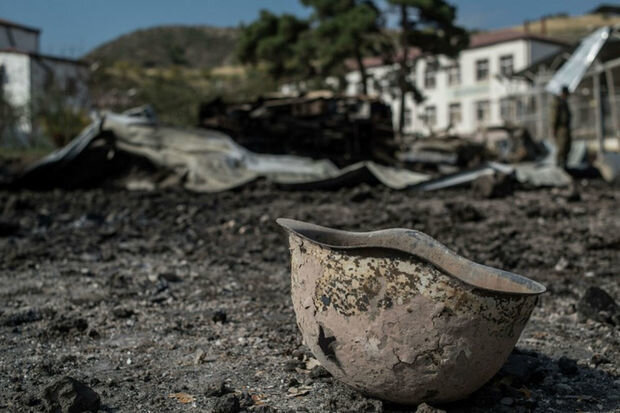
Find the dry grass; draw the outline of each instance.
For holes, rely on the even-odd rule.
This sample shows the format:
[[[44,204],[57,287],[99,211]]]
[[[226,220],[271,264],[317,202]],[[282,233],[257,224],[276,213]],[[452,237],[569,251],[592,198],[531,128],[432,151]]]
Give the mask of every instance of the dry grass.
[[[579,16],[553,17],[545,19],[546,32],[543,28],[543,20],[531,21],[529,24],[529,31],[533,33],[537,33],[541,34],[545,32],[547,36],[570,42],[576,42],[584,36],[596,29],[603,26],[620,24],[620,17],[616,16],[606,16],[602,14],[588,14]],[[524,25],[521,25],[511,28],[515,30],[525,31]]]

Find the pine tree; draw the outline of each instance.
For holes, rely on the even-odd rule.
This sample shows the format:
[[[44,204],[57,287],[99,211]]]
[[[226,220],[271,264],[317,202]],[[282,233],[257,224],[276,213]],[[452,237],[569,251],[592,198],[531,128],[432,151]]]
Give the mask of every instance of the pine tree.
[[[332,74],[343,66],[344,62],[348,59],[355,59],[360,73],[364,95],[368,93],[368,86],[366,70],[363,61],[364,56],[378,53],[381,39],[383,22],[381,13],[371,0],[301,0],[303,4],[314,9],[313,19],[314,23],[314,38],[320,67],[323,76]]]
[[[444,55],[450,57],[456,57],[460,51],[467,47],[469,42],[469,37],[466,30],[455,24],[456,14],[456,8],[443,0],[387,0],[388,3],[397,9],[400,19],[400,50],[401,48],[399,67],[400,109],[398,131],[402,134],[404,123],[405,98],[407,93],[414,93],[414,97],[420,98],[421,94],[415,85],[408,80],[408,75],[411,71],[408,53],[411,47],[415,47],[424,55]]]
[[[262,9],[259,19],[249,25],[242,28],[236,52],[238,59],[243,63],[257,65],[263,65],[271,77],[278,80],[305,79],[315,76],[315,70],[313,65],[314,57],[314,52],[309,22],[289,14],[278,16]]]

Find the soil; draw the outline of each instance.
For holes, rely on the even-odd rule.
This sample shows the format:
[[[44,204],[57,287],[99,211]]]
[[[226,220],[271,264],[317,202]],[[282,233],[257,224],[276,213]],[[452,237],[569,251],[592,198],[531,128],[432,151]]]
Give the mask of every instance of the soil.
[[[352,231],[404,226],[421,230],[474,261],[524,274],[548,286],[506,366],[487,384],[465,400],[436,407],[452,412],[519,412],[620,411],[620,328],[615,304],[605,297],[605,311],[579,311],[589,305],[580,301],[589,287],[597,286],[617,301],[620,296],[620,189],[596,180],[580,181],[578,195],[549,190],[521,191],[500,199],[481,199],[465,188],[432,193],[398,192],[379,187],[360,186],[336,191],[285,192],[260,182],[237,191],[217,194],[195,194],[179,191],[135,192],[107,189],[76,191],[0,192],[0,411],[20,412],[49,410],[46,394],[66,383],[82,383],[99,394],[102,412],[258,411],[341,412],[414,412],[417,407],[395,405],[365,396],[336,381],[312,359],[297,330],[289,292],[289,258],[286,237],[274,221],[280,215]]]

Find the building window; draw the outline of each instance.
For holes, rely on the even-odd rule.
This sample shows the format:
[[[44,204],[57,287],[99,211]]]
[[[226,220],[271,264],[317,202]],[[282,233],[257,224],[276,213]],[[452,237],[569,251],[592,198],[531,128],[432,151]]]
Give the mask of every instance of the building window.
[[[511,76],[513,72],[513,56],[511,55],[505,55],[500,57],[500,71],[501,75],[506,76]]]
[[[427,125],[430,126],[435,126],[437,121],[437,117],[436,108],[435,106],[427,106],[425,109],[425,120]]]
[[[9,82],[8,81],[6,74],[6,71],[4,65],[0,65],[0,98],[3,98],[4,92],[4,85]]]
[[[461,81],[461,76],[460,67],[458,64],[454,64],[456,65],[449,66],[447,70],[448,76],[448,84],[451,85],[459,85]]]
[[[489,60],[487,59],[479,59],[481,60],[476,60],[475,65],[476,63],[476,81],[480,81],[488,79],[489,75]]]
[[[501,98],[500,101],[500,115],[502,120],[506,122],[511,122],[516,120],[516,110],[515,103],[514,99],[510,98]]]
[[[65,93],[70,96],[74,96],[77,92],[77,79],[73,77],[68,77],[65,82]]]
[[[461,123],[462,118],[461,109],[461,104],[459,103],[453,103],[449,105],[449,122],[450,126],[454,126],[460,123]]]
[[[404,121],[404,126],[406,127],[412,124],[412,113],[410,108],[406,107],[404,111],[404,118],[403,123]]]
[[[475,102],[475,107],[476,119],[479,124],[487,124],[490,119],[490,103],[487,99],[482,101]]]
[[[53,72],[52,71],[48,71],[45,75],[44,84],[44,91],[49,92],[53,89],[55,81],[55,77]]]
[[[428,89],[435,88],[436,84],[437,63],[435,62],[427,61],[424,76],[424,87]]]

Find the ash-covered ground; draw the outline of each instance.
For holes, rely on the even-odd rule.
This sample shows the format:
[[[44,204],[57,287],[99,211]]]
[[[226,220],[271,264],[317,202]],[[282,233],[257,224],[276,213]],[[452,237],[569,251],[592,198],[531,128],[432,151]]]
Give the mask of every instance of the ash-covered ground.
[[[600,287],[617,300],[620,296],[620,189],[592,180],[580,182],[577,197],[550,190],[521,191],[502,199],[478,199],[467,189],[430,193],[400,192],[365,186],[335,191],[283,192],[261,182],[239,191],[216,194],[193,194],[181,191],[139,192],[108,190],[33,192],[0,192],[0,411],[37,412],[72,403],[76,391],[94,406],[97,392],[103,412],[181,412],[198,411],[401,412],[416,411],[416,407],[398,406],[363,396],[335,380],[314,364],[297,331],[289,291],[289,258],[285,235],[273,220],[284,216],[355,231],[401,226],[421,230],[472,260],[529,276],[548,287],[503,371],[467,400],[436,407],[452,412],[521,412],[620,411],[620,327],[612,306],[601,312],[595,306],[603,297],[579,302],[589,286]],[[84,384],[64,380],[65,375]]]

